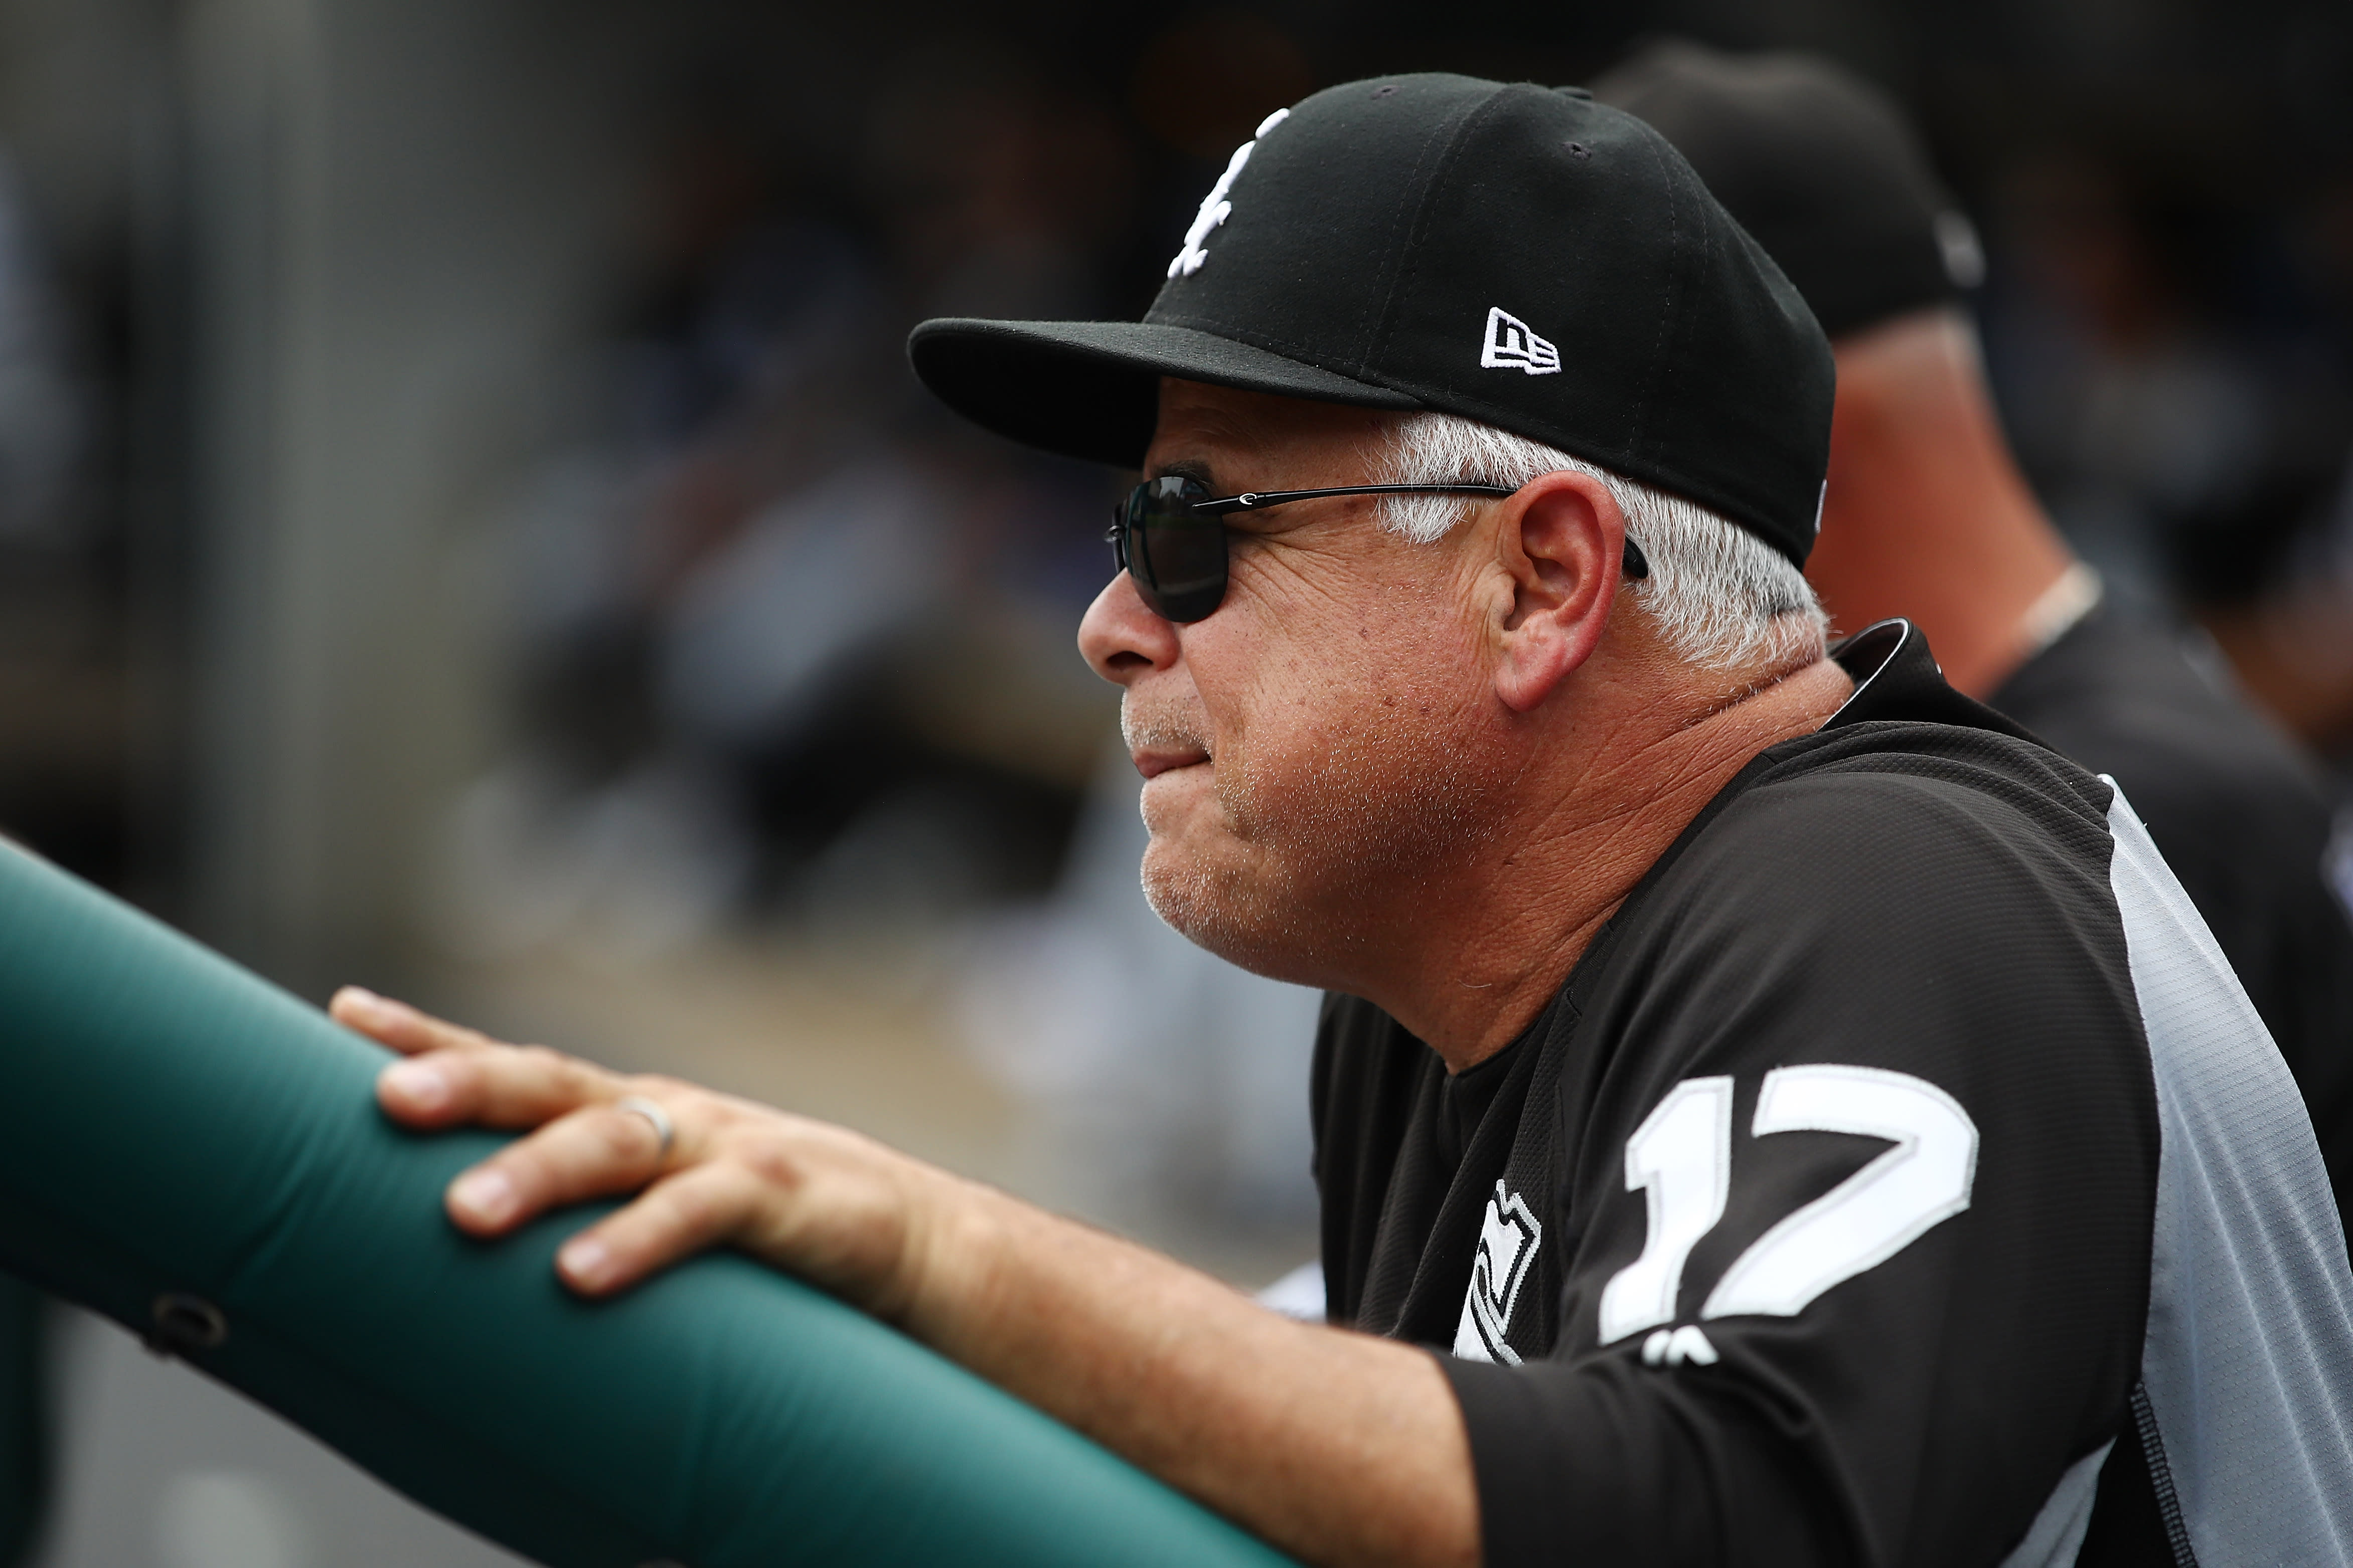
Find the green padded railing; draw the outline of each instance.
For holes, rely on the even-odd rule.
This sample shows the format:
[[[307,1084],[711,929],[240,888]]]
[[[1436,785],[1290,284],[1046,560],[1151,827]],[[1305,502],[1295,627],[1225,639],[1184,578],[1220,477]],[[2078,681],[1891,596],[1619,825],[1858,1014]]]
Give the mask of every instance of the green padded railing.
[[[1055,1422],[826,1295],[730,1255],[699,1259],[610,1304],[586,1305],[558,1286],[550,1259],[586,1211],[571,1211],[499,1245],[468,1241],[442,1215],[442,1185],[498,1142],[490,1134],[406,1135],[379,1115],[371,1085],[386,1055],[280,991],[42,861],[0,845],[0,1263],[50,1290],[114,1318],[298,1423],[413,1498],[487,1536],[557,1568],[624,1568],[667,1560],[696,1568],[765,1568],[804,1563],[1269,1565],[1282,1561],[1266,1547]]]

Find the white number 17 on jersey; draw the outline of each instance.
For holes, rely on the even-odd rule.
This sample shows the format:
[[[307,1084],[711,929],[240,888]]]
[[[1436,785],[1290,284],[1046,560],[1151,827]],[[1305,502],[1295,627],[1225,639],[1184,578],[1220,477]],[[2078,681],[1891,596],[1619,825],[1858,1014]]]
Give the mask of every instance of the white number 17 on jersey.
[[[1744,1314],[1794,1316],[1828,1289],[1892,1258],[1929,1229],[1969,1205],[1978,1139],[1973,1121],[1951,1096],[1921,1078],[1857,1066],[1810,1065],[1778,1068],[1766,1075],[1752,1122],[1753,1136],[1815,1130],[1885,1139],[1894,1144],[1837,1187],[1781,1220],[1746,1249],[1723,1275],[1701,1309],[1703,1320]],[[1688,1254],[1722,1217],[1728,1195],[1734,1081],[1729,1076],[1685,1079],[1666,1096],[1629,1139],[1626,1150],[1626,1189],[1646,1194],[1649,1226],[1643,1252],[1609,1280],[1599,1305],[1599,1340],[1602,1345],[1673,1320]]]

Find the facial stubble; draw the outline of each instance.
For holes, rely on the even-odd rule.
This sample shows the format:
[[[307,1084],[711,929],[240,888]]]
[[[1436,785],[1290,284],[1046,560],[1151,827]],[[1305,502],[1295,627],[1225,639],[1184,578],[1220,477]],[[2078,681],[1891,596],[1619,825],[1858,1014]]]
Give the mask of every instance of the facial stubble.
[[[1437,884],[1490,836],[1492,782],[1480,776],[1466,716],[1398,692],[1377,710],[1383,723],[1340,722],[1314,754],[1266,754],[1232,745],[1212,759],[1217,820],[1207,844],[1155,833],[1141,868],[1145,894],[1157,915],[1197,944],[1255,973],[1303,984],[1339,984],[1426,907]],[[1123,716],[1130,745],[1208,747],[1181,720]]]

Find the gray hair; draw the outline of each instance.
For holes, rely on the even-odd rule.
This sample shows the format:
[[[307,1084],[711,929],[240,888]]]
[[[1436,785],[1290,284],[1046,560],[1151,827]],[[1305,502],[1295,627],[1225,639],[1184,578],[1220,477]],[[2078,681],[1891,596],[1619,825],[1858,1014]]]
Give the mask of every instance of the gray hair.
[[[1375,465],[1376,483],[1441,483],[1459,480],[1518,488],[1546,473],[1571,469],[1601,481],[1624,514],[1627,531],[1650,563],[1650,576],[1630,585],[1633,604],[1646,614],[1676,657],[1707,670],[1782,672],[1822,657],[1828,620],[1802,571],[1757,536],[1701,506],[1543,445],[1456,416],[1419,412],[1397,420]],[[1383,526],[1416,542],[1435,542],[1469,514],[1472,503],[1449,496],[1388,496],[1380,502]]]

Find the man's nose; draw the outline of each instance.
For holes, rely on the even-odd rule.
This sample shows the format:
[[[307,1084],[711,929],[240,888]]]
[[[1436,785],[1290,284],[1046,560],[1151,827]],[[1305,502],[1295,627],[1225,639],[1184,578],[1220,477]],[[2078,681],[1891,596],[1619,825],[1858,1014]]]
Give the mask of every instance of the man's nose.
[[[1145,605],[1129,574],[1123,570],[1095,598],[1082,622],[1078,637],[1080,650],[1096,674],[1124,688],[1145,674],[1172,668],[1182,654],[1176,626]]]

